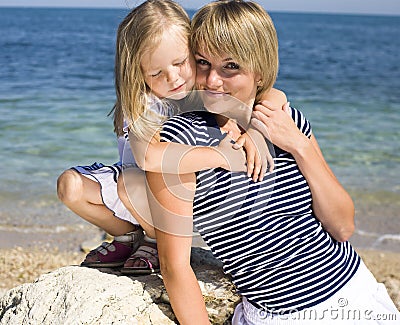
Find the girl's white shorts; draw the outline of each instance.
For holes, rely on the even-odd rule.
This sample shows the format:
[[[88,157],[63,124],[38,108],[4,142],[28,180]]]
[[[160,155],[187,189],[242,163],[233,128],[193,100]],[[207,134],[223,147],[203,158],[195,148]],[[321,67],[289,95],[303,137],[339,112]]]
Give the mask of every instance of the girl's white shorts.
[[[86,166],[76,166],[72,168],[74,170],[86,177],[90,179],[99,183],[101,190],[101,194],[104,205],[113,212],[115,216],[123,220],[129,221],[134,224],[139,224],[136,220],[126,208],[120,199],[118,195],[117,188],[117,183],[118,177],[121,172],[122,166],[118,164],[110,165],[104,165],[100,163],[93,163],[92,165]]]

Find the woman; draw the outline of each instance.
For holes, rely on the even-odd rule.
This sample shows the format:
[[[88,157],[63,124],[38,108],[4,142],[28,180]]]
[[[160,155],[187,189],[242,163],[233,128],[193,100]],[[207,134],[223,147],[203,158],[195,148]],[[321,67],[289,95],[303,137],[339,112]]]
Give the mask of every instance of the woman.
[[[303,320],[297,323],[310,323],[311,319],[300,318],[302,312],[316,310],[319,325],[336,321],[323,313],[326,308],[338,307],[338,298],[346,298],[350,307],[365,312],[372,309],[374,313],[397,313],[387,293],[376,281],[347,241],[354,230],[354,206],[350,197],[337,180],[324,159],[308,122],[300,111],[293,108],[268,108],[262,105],[257,107],[254,117],[266,123],[261,130],[268,133],[276,152],[274,172],[265,176],[261,182],[255,183],[242,172],[229,172],[219,168],[181,175],[178,181],[174,175],[147,173],[149,200],[157,237],[162,276],[174,311],[181,324],[209,324],[208,318],[201,292],[190,264],[191,224],[188,220],[193,216],[194,224],[216,257],[223,262],[225,272],[230,274],[244,301],[235,309],[233,324],[293,324],[289,315]],[[276,33],[272,21],[262,7],[253,2],[231,1],[218,1],[206,5],[195,14],[192,23],[192,44],[197,66],[196,83],[202,94],[207,109],[208,103],[229,95],[252,107],[275,82],[278,68],[278,49]],[[193,112],[174,117],[165,123],[160,137],[164,141],[206,146],[217,145],[222,138],[222,132],[229,132],[235,140],[243,132],[234,120],[209,112],[199,113]],[[180,227],[175,232],[174,225],[182,220]],[[260,122],[254,120],[253,124],[260,127]],[[344,319],[335,318],[342,324]]]

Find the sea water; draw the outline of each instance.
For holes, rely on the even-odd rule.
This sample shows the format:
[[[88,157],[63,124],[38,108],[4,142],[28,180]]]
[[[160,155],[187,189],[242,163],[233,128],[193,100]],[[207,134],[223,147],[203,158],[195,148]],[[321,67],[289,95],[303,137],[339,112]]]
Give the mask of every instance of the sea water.
[[[121,9],[64,9],[0,8],[0,229],[11,227],[30,229],[65,229],[82,226],[82,221],[59,203],[56,193],[57,176],[70,166],[90,164],[95,161],[111,164],[119,160],[110,112],[115,100],[113,75],[116,31],[119,23],[129,11]],[[356,205],[357,229],[354,241],[357,246],[395,249],[400,248],[400,189],[399,174],[400,152],[400,37],[400,16],[379,16],[279,13],[271,14],[277,28],[279,40],[280,68],[276,86],[284,91],[293,106],[303,111],[312,124],[313,130],[326,159],[340,181],[354,198]]]

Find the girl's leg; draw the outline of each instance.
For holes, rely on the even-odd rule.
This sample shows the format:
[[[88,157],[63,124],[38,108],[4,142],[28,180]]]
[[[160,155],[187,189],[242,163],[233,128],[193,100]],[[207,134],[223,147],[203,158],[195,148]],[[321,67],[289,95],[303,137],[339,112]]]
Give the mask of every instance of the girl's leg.
[[[123,171],[118,180],[118,193],[119,197],[125,206],[140,224],[146,233],[139,247],[126,262],[121,271],[125,274],[130,274],[141,275],[148,274],[159,271],[159,262],[157,248],[157,244],[155,238],[155,231],[152,223],[152,219],[148,202],[146,187],[146,180],[145,173],[141,170],[137,168],[128,168]]]
[[[151,238],[155,238],[155,231],[154,229],[147,196],[146,187],[146,181],[145,172],[138,168],[128,168],[123,170],[123,171],[119,177],[117,184],[118,192],[118,196],[128,210],[140,224],[145,231],[147,236]]]
[[[101,196],[100,187],[99,183],[88,178],[71,169],[62,172],[57,181],[57,191],[59,199],[72,211],[85,220],[97,226],[114,236],[122,235],[135,229],[135,225],[127,221],[118,218],[114,216],[112,211],[107,208],[103,203]]]
[[[105,242],[95,249],[89,252],[81,265],[89,267],[117,267],[122,266],[125,262],[138,247],[143,237],[143,231],[141,227],[114,216],[113,212],[105,206],[102,200],[100,184],[82,175],[74,170],[71,169],[66,171],[58,178],[57,187],[58,196],[62,202],[74,212],[85,220],[101,228],[110,234],[114,236],[114,240],[110,243]]]

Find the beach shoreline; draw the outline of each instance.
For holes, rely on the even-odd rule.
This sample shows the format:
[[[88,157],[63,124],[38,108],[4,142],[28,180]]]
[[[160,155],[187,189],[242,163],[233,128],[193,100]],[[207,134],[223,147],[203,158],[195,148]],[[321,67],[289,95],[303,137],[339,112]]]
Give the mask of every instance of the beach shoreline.
[[[22,284],[32,282],[42,274],[50,272],[64,266],[73,265],[79,265],[84,258],[85,254],[82,250],[81,246],[95,245],[105,239],[104,234],[101,230],[95,227],[88,227],[88,232],[85,226],[86,232],[79,231],[64,233],[26,233],[16,229],[0,230],[0,297],[10,289]],[[389,293],[397,308],[400,310],[400,253],[391,251],[356,248],[356,251],[360,254],[367,266],[374,275],[378,281],[384,283]],[[201,243],[195,239],[195,246],[201,246]]]

